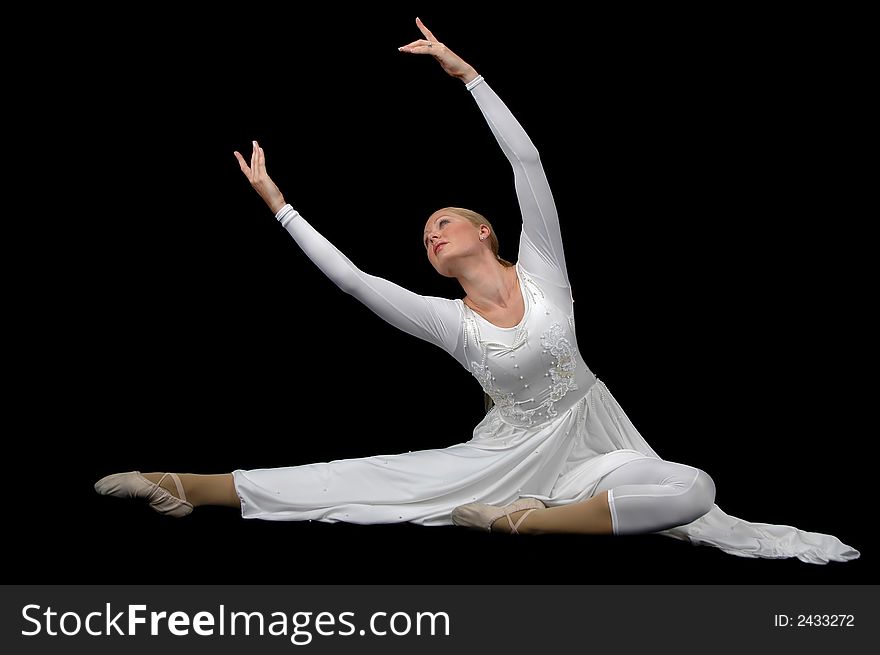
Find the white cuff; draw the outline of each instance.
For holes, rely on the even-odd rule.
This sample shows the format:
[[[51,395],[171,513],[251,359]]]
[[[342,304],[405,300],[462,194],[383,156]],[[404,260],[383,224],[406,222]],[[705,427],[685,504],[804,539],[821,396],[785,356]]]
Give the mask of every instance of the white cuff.
[[[480,83],[484,81],[484,79],[482,75],[478,75],[475,79],[470,82],[466,84],[466,89],[469,91],[479,84]]]
[[[297,211],[288,203],[283,206],[275,215],[276,219],[281,223],[282,227],[286,227],[295,217],[299,215]]]

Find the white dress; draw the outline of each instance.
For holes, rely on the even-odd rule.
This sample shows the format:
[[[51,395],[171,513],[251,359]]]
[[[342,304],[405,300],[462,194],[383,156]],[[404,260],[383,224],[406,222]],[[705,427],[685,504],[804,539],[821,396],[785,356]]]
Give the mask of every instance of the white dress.
[[[526,311],[519,326],[501,329],[467,307],[461,300],[418,295],[384,279],[364,273],[287,204],[276,216],[310,259],[344,291],[352,295],[393,326],[442,348],[479,381],[496,404],[473,430],[473,439],[450,447],[269,469],[237,470],[232,473],[244,517],[271,520],[311,520],[365,524],[409,522],[430,526],[452,526],[450,515],[455,506],[472,502],[504,505],[524,495],[538,498],[551,507],[591,498],[601,478],[626,462],[647,457],[660,458],[641,436],[602,381],[589,370],[580,352],[575,332],[572,292],[567,273],[556,207],[535,146],[503,102],[481,76],[467,85],[512,166],[523,222],[516,270]],[[736,556],[775,558],[796,557],[812,564],[855,559],[860,553],[830,535],[802,531],[790,526],[752,523],[727,515],[715,504],[709,512],[691,523],[658,532],[696,544],[712,545]]]

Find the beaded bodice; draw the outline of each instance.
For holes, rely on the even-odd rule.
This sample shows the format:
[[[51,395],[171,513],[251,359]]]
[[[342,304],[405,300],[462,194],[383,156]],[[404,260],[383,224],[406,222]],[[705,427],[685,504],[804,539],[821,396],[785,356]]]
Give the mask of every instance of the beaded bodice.
[[[526,311],[520,324],[509,330],[512,334],[505,342],[486,335],[500,330],[464,304],[464,350],[472,373],[495,404],[503,421],[517,426],[530,427],[551,421],[575,405],[595,381],[595,377],[580,357],[575,336],[573,312],[566,312],[552,303],[529,274],[517,266]]]

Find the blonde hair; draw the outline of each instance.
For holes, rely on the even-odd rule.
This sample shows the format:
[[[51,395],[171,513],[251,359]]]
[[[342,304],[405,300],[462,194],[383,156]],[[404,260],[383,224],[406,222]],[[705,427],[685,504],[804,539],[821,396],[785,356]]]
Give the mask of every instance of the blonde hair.
[[[481,225],[485,225],[491,230],[488,239],[490,249],[500,264],[505,267],[513,267],[513,263],[499,256],[499,243],[494,229],[488,219],[480,213],[465,208],[455,207],[445,207],[433,213],[444,212],[448,212],[453,213],[469,221],[477,228]]]

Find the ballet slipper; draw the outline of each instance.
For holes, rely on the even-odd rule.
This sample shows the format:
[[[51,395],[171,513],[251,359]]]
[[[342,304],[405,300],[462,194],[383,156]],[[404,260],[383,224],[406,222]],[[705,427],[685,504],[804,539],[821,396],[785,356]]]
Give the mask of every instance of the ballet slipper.
[[[148,500],[151,507],[156,511],[162,514],[179,518],[190,514],[193,510],[193,505],[187,501],[183,486],[177,474],[171,473],[165,473],[157,484],[148,480],[138,471],[113,474],[105,477],[95,483],[95,490],[102,495],[109,495],[124,498],[140,498]],[[169,475],[175,483],[180,497],[175,497],[172,493],[161,487],[161,482]]]
[[[539,500],[534,498],[523,498],[501,507],[480,503],[472,503],[456,507],[452,512],[451,517],[454,524],[460,526],[475,529],[491,531],[491,527],[495,520],[506,515],[512,534],[518,534],[518,528],[528,514],[537,509],[542,509],[546,506]],[[522,514],[515,525],[512,520],[510,514],[524,509],[529,510]]]

